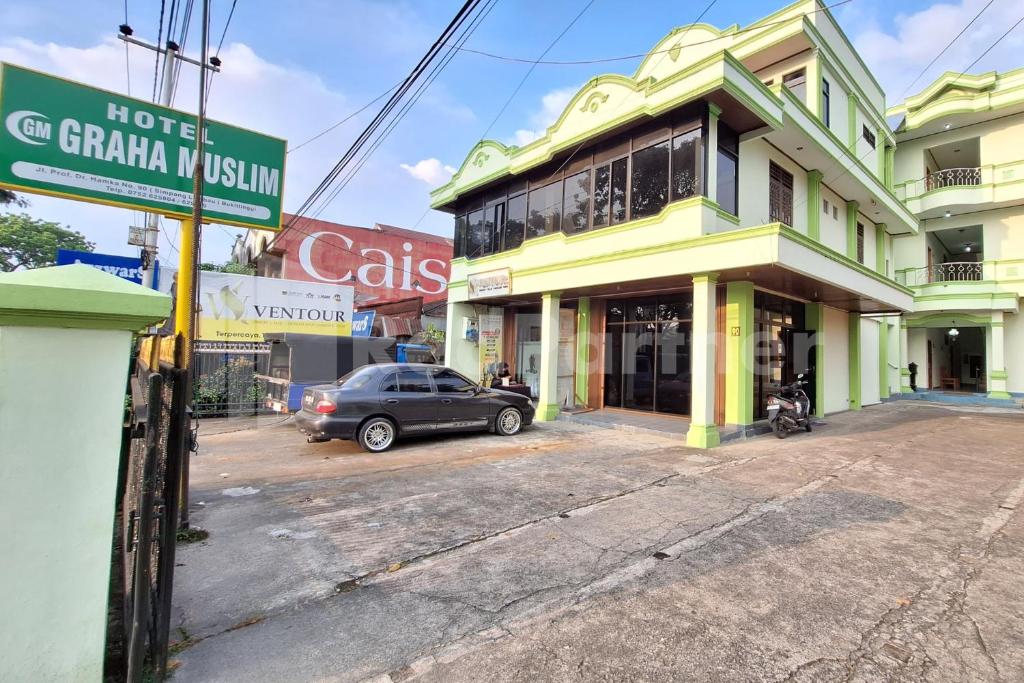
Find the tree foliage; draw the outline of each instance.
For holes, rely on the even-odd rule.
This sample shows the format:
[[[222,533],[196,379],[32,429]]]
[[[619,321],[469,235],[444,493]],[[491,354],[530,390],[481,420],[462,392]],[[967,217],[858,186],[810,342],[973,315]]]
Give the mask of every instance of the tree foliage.
[[[54,265],[58,249],[67,249],[83,251],[92,251],[96,246],[78,232],[62,226],[57,223],[34,218],[24,213],[20,214],[9,213],[0,216],[0,271],[9,272],[22,267],[30,269]]]
[[[200,264],[199,269],[203,271],[221,272],[226,273],[244,275],[255,275],[256,271],[255,266],[248,264],[243,264],[229,261],[223,264],[205,263]]]
[[[5,189],[0,189],[0,205],[10,205],[12,204],[19,207],[25,207],[30,204],[27,200],[20,197],[13,192]]]

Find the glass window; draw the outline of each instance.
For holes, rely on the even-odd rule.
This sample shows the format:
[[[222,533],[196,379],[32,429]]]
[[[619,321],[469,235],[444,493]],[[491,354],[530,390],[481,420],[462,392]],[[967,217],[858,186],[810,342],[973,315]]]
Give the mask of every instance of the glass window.
[[[504,236],[503,248],[507,250],[515,248],[521,245],[524,239],[527,211],[527,195],[524,193],[508,199],[506,226]]]
[[[874,133],[869,129],[867,125],[862,125],[862,136],[872,149],[874,149],[876,145],[876,139]]]
[[[395,392],[399,391],[398,377],[397,373],[392,373],[383,380],[380,386],[380,391],[385,392]]]
[[[505,203],[500,203],[485,210],[487,217],[487,223],[490,229],[487,231],[490,238],[490,244],[486,253],[495,253],[502,250],[505,226]]]
[[[476,385],[454,371],[447,368],[441,368],[433,371],[433,376],[436,388],[439,393],[446,393],[471,392],[475,389]]]
[[[485,220],[485,214],[484,210],[478,210],[468,214],[465,244],[465,254],[467,258],[475,258],[483,255],[489,252],[490,248],[490,240],[491,228]]]
[[[611,170],[610,165],[605,165],[594,169],[593,209],[592,224],[594,228],[603,227],[609,225],[609,210]]]
[[[467,221],[467,215],[463,215],[455,217],[454,244],[454,257],[465,256],[465,240]]]
[[[822,79],[822,119],[826,127],[830,127],[830,86],[827,80]]]
[[[590,174],[589,170],[570,176],[564,180],[564,196],[561,227],[562,231],[569,234],[585,231],[588,227],[590,200]]]
[[[633,166],[631,188],[631,219],[657,214],[666,204],[668,199],[669,161],[669,141],[664,141],[633,153]]]
[[[611,170],[611,201],[610,216],[612,224],[620,223],[626,220],[627,210],[628,167],[629,161],[628,156],[612,162]]]
[[[829,212],[829,203],[827,199],[823,199],[823,212],[827,215]]]
[[[793,221],[793,175],[773,162],[770,162],[769,171],[769,221],[780,222],[792,227]]]
[[[432,391],[428,377],[425,371],[414,370],[400,372],[398,379],[400,392],[427,393]]]
[[[806,101],[806,70],[802,69],[788,73],[783,76],[783,85],[788,88],[802,101]]]
[[[560,231],[562,196],[562,181],[557,181],[548,185],[530,191],[528,202],[527,239]]]
[[[719,120],[718,127],[717,186],[716,201],[722,209],[734,215],[738,215],[738,135],[730,128]]]
[[[339,379],[336,383],[343,390],[359,390],[368,384],[377,374],[376,368],[369,366],[355,369]]]
[[[673,201],[694,196],[702,193],[702,180],[701,129],[697,128],[674,138],[672,144],[672,172],[671,197]]]

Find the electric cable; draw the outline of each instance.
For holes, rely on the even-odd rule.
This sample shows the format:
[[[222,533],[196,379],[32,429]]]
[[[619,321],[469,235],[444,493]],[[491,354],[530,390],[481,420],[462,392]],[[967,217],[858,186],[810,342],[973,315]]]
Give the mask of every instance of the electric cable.
[[[322,137],[345,123],[364,111],[377,102],[395,90],[402,82],[398,82],[382,93],[358,109],[332,125],[299,144],[289,148],[287,154],[294,152]]]
[[[905,89],[901,98],[905,98],[906,94],[917,82],[942,56],[981,16],[994,2],[994,0],[990,0],[960,31],[956,36],[945,45],[942,49],[914,79]]]
[[[155,54],[155,59],[153,75],[153,84],[151,101],[156,102],[157,97],[158,77],[161,60],[161,54],[160,50],[163,46],[163,34],[165,6],[165,0],[161,0],[160,5],[160,10],[158,24],[157,50]]]

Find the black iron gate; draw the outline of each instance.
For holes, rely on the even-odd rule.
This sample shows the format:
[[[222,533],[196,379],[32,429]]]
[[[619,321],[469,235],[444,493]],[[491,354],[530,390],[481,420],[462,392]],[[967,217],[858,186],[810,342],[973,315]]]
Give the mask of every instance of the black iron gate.
[[[162,361],[150,369],[144,357],[133,359],[133,371],[128,382],[132,406],[126,412],[119,473],[116,522],[114,530],[106,671],[107,680],[141,681],[145,675],[162,681],[166,674],[175,548],[184,465],[190,441],[186,396],[187,372]]]

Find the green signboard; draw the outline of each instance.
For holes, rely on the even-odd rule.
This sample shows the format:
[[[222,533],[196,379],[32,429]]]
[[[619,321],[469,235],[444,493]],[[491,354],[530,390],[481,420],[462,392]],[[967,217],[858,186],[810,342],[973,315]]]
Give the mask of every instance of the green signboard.
[[[190,218],[192,210],[192,180],[195,155],[196,116],[12,65],[0,65],[0,187],[52,195],[158,213],[171,217]],[[286,141],[214,121],[206,121],[203,215],[206,221],[273,230],[280,230]]]

